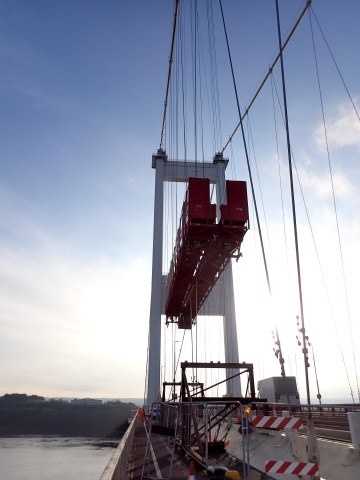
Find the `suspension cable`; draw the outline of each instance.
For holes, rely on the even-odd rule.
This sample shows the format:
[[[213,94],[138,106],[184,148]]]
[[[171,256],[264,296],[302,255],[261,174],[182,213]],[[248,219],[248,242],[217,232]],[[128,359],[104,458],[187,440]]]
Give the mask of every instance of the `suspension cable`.
[[[333,205],[336,223],[337,235],[342,271],[345,299],[347,310],[347,315],[350,333],[353,359],[355,371],[359,401],[360,401],[360,392],[359,387],[357,367],[355,355],[354,342],[352,332],[351,319],[349,305],[347,284],[345,274],[345,270],[342,245],[337,208],[333,175],[331,157],[329,147],[327,130],[324,109],[323,100],[317,56],[315,45],[313,29],[311,18],[309,14],[310,27],[312,36],[312,41],[318,88],[322,117],[327,156],[328,162],[328,166],[331,184]],[[352,389],[350,385],[350,390],[353,401],[355,403]]]
[[[204,138],[204,133],[203,96],[203,87],[204,75],[202,75],[203,69],[201,67],[203,61],[204,55],[203,46],[201,41],[200,28],[201,24],[199,20],[197,5],[196,3],[195,13],[196,17],[196,31],[195,33],[197,37],[197,64],[194,68],[198,69],[198,93],[195,97],[199,97],[199,105],[198,109],[200,137],[199,142],[199,146],[201,150],[201,155],[202,173],[205,178],[205,161]]]
[[[315,19],[318,26],[320,32],[327,47],[331,57],[333,61],[339,75],[351,103],[359,121],[360,121],[360,115],[353,100],[345,81],[334,56],[327,40],[318,20],[315,13],[313,9],[311,7],[311,12],[313,15]]]
[[[350,391],[351,391],[350,377],[348,371],[345,360],[343,349],[339,340],[340,338],[338,329],[336,323],[333,309],[332,304],[326,282],[324,272],[320,258],[319,250],[317,246],[308,208],[306,202],[304,192],[301,184],[300,177],[293,151],[291,153],[292,157],[292,161],[294,166],[299,187],[301,196],[305,211],[316,255],[320,271],[323,284],[329,307],[331,316],[337,339],[338,339],[338,344],[346,375]],[[275,83],[274,84],[275,91],[283,121],[284,125],[285,123],[284,115],[281,107],[279,95]]]
[[[184,57],[184,44],[186,37],[184,30],[184,22],[182,22],[180,17],[180,25],[178,37],[179,37],[179,53],[180,61],[181,83],[181,102],[182,124],[183,133],[182,137],[184,153],[184,157],[185,163],[187,160],[187,117],[185,113],[186,109],[185,107],[186,89],[186,78],[185,74],[186,68],[186,63]]]
[[[281,37],[280,20],[278,0],[275,0],[277,23],[280,57],[281,72],[285,121],[288,161],[290,181],[292,212],[295,247],[297,272],[298,288],[300,310],[301,330],[303,341],[304,360],[305,368],[306,391],[307,393],[307,403],[309,407],[308,413],[308,417],[311,418],[310,399],[310,394],[307,355],[305,332],[304,312],[303,301],[301,275],[299,252],[299,248],[296,213],[294,188],[292,166],[291,149],[289,125],[288,117],[286,87],[285,80],[284,64],[281,46],[282,44]]]
[[[259,191],[261,207],[264,219],[266,233],[271,250],[269,230],[268,225],[265,207],[262,187],[260,177],[257,158],[256,154],[254,141],[252,131],[250,119],[250,115],[247,116],[248,139],[248,145],[251,145],[251,150],[253,155],[256,175]]]
[[[276,142],[277,160],[280,191],[282,214],[283,224],[284,238],[286,257],[286,261],[288,278],[290,278],[289,269],[288,249],[287,245],[286,224],[285,219],[284,198],[282,182],[281,174],[280,161],[279,145],[277,124],[276,117],[275,104],[274,91],[274,87],[276,91],[275,80],[274,82],[273,74],[271,74],[271,83],[272,101],[274,122],[274,126]],[[280,109],[281,111],[281,104]]]
[[[180,360],[181,355],[184,343],[185,336],[186,330],[184,330],[182,340],[181,338],[181,343],[179,352],[177,356],[175,369],[174,376],[174,384],[175,384],[176,374],[179,366]],[[174,342],[174,350],[175,348],[176,342]],[[175,385],[174,386],[175,389]]]
[[[179,0],[176,0],[175,8],[174,11],[174,15],[172,35],[170,54],[169,59],[169,63],[167,81],[165,98],[163,115],[161,132],[160,139],[160,149],[164,148],[163,147],[163,141],[165,126],[167,108],[169,91],[173,59],[174,48],[178,14],[179,6]]]
[[[279,60],[282,54],[300,23],[304,15],[311,4],[312,0],[307,0],[305,5],[303,9],[291,30],[284,43],[281,45],[278,53],[261,83],[255,93],[248,106],[245,110],[238,123],[234,129],[225,145],[222,149],[220,153],[224,153],[225,150],[231,141],[238,129],[241,125],[244,119],[248,114],[251,108],[262,89],[267,81],[273,70],[273,69]]]
[[[198,46],[198,25],[197,6],[197,2],[195,2],[194,7],[195,10],[194,15],[193,43],[194,44],[193,51],[194,58],[193,59],[193,90],[194,126],[194,158],[196,164],[198,159],[197,156],[197,132],[198,128],[197,117],[197,68]]]
[[[263,260],[267,282],[269,292],[271,295],[271,288],[268,269],[267,265],[262,234],[258,210],[255,193],[250,163],[243,123],[243,118],[241,112],[238,95],[236,82],[234,72],[231,54],[229,44],[227,32],[223,10],[222,4],[222,0],[219,0],[226,43],[232,76],[233,85],[236,99],[238,114],[239,116],[242,136],[248,171],[252,194],[253,201],[254,205],[257,224],[261,246]]]
[[[217,59],[215,41],[215,33],[213,13],[213,2],[206,2],[208,27],[209,51],[210,74],[211,92],[211,96],[210,94],[212,108],[213,138],[214,139],[213,150],[215,152],[219,151],[220,146],[222,143],[221,118],[220,109],[220,103],[218,81]]]

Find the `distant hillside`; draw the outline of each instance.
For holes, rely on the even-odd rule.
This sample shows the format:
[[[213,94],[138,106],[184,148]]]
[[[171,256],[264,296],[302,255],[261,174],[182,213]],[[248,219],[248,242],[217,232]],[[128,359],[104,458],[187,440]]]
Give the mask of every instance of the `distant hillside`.
[[[143,406],[144,402],[144,399],[142,398],[121,398],[120,401],[123,402],[128,403],[132,403],[138,406]]]
[[[138,408],[134,403],[128,402],[114,401],[97,404],[85,399],[83,403],[79,399],[76,404],[61,400],[46,400],[41,396],[21,394],[7,394],[0,398],[0,435],[22,435],[26,434],[41,435],[80,436],[103,438],[109,437],[120,438],[128,426],[128,418],[132,416],[132,411]]]

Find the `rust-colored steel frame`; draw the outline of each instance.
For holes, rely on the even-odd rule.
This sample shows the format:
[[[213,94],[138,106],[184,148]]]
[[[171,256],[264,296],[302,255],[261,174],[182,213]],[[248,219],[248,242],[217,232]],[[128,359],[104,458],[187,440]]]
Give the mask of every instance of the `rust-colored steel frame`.
[[[235,397],[227,398],[230,400],[235,400],[243,404],[247,404],[256,400],[255,384],[253,370],[253,364],[249,363],[217,362],[181,362],[181,369],[182,373],[181,380],[181,401],[188,402],[204,401],[204,397],[198,398],[196,392],[195,395],[191,395],[189,388],[189,383],[187,382],[186,369],[190,368],[195,369],[224,369],[239,370],[233,377],[248,374],[247,385],[246,391],[249,393],[249,396],[233,398]],[[225,397],[206,397],[206,401],[214,401],[225,400]],[[230,378],[225,378],[224,380],[203,390],[203,393],[215,386],[230,380]]]
[[[182,442],[186,449],[196,444],[201,455],[202,453],[202,445],[206,430],[210,431],[219,425],[219,423],[238,409],[240,405],[246,405],[256,400],[253,370],[253,364],[244,362],[240,363],[226,362],[181,362],[181,369],[182,373],[181,382],[181,391],[180,400],[182,407]],[[203,390],[200,398],[196,394],[191,394],[186,374],[187,368],[196,369],[215,369],[238,370],[238,373],[229,378],[226,378],[222,381]],[[236,376],[244,375],[242,374],[248,374],[246,391],[249,392],[249,396],[241,397],[207,397],[204,395],[207,390],[227,381]],[[204,425],[199,424],[199,413],[196,408],[197,403],[200,407],[204,402],[211,404],[216,404],[218,409],[215,415],[209,420],[206,429]]]

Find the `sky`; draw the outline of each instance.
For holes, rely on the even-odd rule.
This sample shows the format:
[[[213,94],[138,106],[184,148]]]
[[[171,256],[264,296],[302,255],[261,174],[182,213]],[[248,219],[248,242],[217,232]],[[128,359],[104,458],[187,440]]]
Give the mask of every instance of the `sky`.
[[[0,0],[0,363],[0,394],[15,392],[64,397],[140,397],[144,396],[150,298],[154,177],[150,158],[159,146],[173,15],[172,0],[99,1],[95,0]],[[329,175],[327,151],[307,16],[284,54],[292,147],[327,287],[323,283],[297,181],[296,186],[306,328],[313,346],[320,388],[324,398],[350,398],[348,378],[356,395],[354,358],[360,370],[356,340],[360,338],[359,319],[360,224],[358,214],[360,203],[360,124],[313,19],[325,113],[327,138],[332,166],[348,300],[347,308]],[[256,157],[262,195],[261,213],[274,297],[268,298],[260,256],[257,230],[250,200],[251,228],[243,242],[243,257],[234,267],[240,361],[253,362],[258,378],[281,374],[273,349],[271,329],[278,325],[288,374],[297,375],[302,397],[304,390],[302,359],[296,341],[296,316],[299,312],[296,288],[286,151],[279,105],[273,109],[269,82],[251,114],[250,157],[254,166]],[[273,2],[261,0],[255,2],[223,0],[224,12],[228,22],[241,108],[245,108],[277,51],[277,42]],[[358,60],[360,5],[357,0],[348,0],[345,6],[334,0],[313,0],[313,6],[358,111],[360,107],[360,68]],[[221,119],[221,136],[204,141],[207,161],[224,145],[238,119],[221,30],[217,28]],[[229,157],[228,177],[248,180],[240,134],[224,153]],[[219,319],[198,319],[199,338],[208,337],[214,355],[222,356],[219,341]],[[288,32],[304,2],[279,0],[284,36]],[[183,333],[164,328],[164,342],[175,339],[175,349],[179,349]],[[285,223],[279,201],[279,164],[285,200]],[[279,162],[274,137],[274,110],[279,130]],[[175,151],[167,132],[164,145],[170,156]],[[281,94],[279,69],[274,72],[275,83]],[[315,386],[314,364],[311,357],[310,379]],[[171,363],[162,366],[162,374],[170,375]],[[189,132],[188,158],[192,158],[192,140]],[[199,12],[203,11],[204,2],[199,2]],[[202,77],[205,93],[207,76]],[[211,4],[217,13],[218,1]]]

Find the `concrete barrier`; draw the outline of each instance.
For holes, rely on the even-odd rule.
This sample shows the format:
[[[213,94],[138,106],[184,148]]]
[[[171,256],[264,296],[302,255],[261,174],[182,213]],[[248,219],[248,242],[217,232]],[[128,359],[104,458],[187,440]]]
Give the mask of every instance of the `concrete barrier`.
[[[355,450],[360,452],[360,412],[348,412],[347,414],[348,420],[351,436],[352,443]]]
[[[122,438],[117,448],[109,461],[102,474],[99,480],[128,480],[128,474],[127,469],[134,437],[136,423],[138,414],[136,414],[132,420],[128,428]]]

